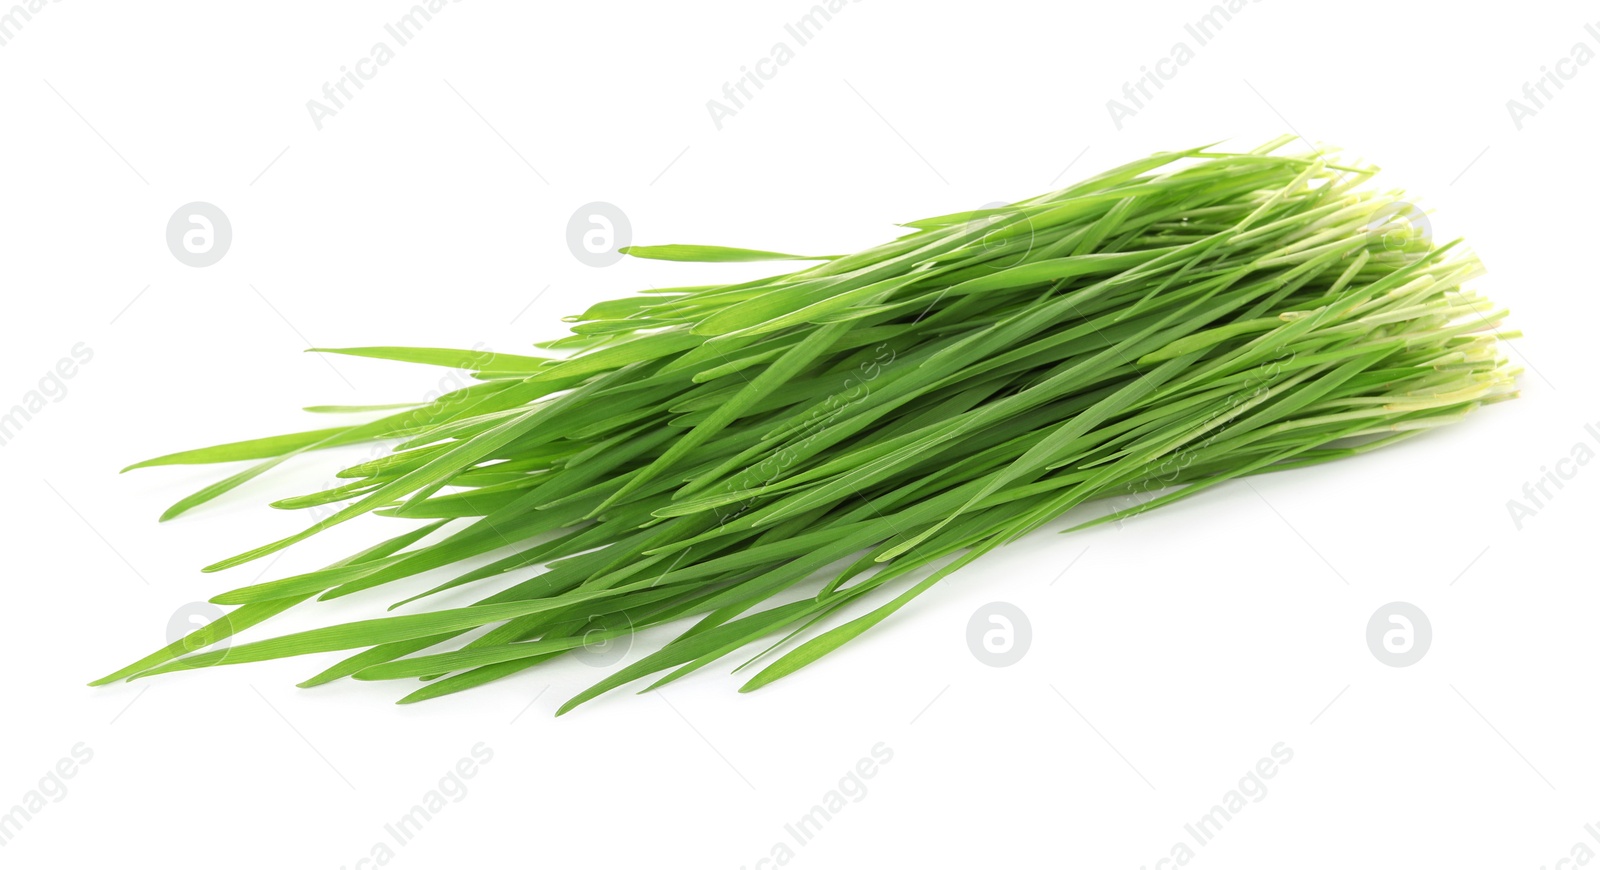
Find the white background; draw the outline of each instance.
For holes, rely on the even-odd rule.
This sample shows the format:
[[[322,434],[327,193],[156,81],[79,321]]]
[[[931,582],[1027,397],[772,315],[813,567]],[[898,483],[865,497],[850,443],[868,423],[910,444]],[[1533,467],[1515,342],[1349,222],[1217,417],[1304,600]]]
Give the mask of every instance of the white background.
[[[1249,3],[1119,131],[1105,104],[1182,39],[1207,3],[852,3],[718,131],[705,107],[809,8],[794,3],[450,4],[319,131],[305,104],[382,39],[407,4],[61,3],[44,6],[1,49],[0,234],[5,276],[0,407],[11,407],[80,341],[94,356],[0,453],[5,565],[0,637],[7,665],[0,812],[24,796],[79,742],[94,756],[0,852],[7,868],[189,860],[230,867],[352,867],[480,741],[494,755],[390,865],[755,867],[786,841],[799,867],[1011,864],[1149,868],[1280,741],[1294,757],[1190,864],[1209,867],[1557,867],[1599,822],[1594,556],[1600,462],[1582,468],[1518,530],[1506,504],[1598,429],[1593,148],[1600,63],[1590,63],[1518,130],[1505,103],[1582,41],[1597,51],[1592,4]],[[513,353],[560,333],[559,317],[640,287],[731,280],[759,269],[634,261],[592,269],[567,250],[566,221],[584,202],[611,201],[630,215],[634,239],[841,253],[890,238],[895,222],[1032,195],[1154,151],[1218,141],[1248,148],[1285,131],[1345,147],[1432,209],[1436,236],[1466,236],[1489,268],[1478,288],[1513,309],[1524,394],[1452,428],[1358,460],[1240,482],[1127,524],[1064,537],[1044,532],[983,559],[838,655],[751,696],[719,665],[650,697],[617,692],[558,720],[552,711],[602,672],[567,659],[447,700],[395,708],[398,685],[346,682],[307,692],[292,686],[337,657],[247,665],[91,690],[84,683],[161,645],[176,609],[254,579],[261,565],[205,576],[199,566],[298,529],[306,520],[264,502],[317,487],[361,450],[299,463],[172,524],[154,522],[166,504],[219,476],[219,469],[117,470],[159,452],[317,426],[301,405],[414,400],[438,379],[430,369],[300,353],[308,345],[486,345]],[[1388,668],[1366,650],[1367,617],[1394,600],[1416,603],[1432,619],[1434,646],[1417,666]],[[179,264],[163,240],[173,210],[196,199],[217,204],[232,219],[233,247],[209,269]],[[967,651],[966,622],[978,606],[998,599],[1026,611],[1034,643],[1017,666],[988,668]],[[785,832],[879,744],[893,754],[852,802],[802,847]],[[293,548],[268,569],[272,578],[326,564],[397,525],[374,517]],[[314,608],[250,636],[371,615],[432,576]]]

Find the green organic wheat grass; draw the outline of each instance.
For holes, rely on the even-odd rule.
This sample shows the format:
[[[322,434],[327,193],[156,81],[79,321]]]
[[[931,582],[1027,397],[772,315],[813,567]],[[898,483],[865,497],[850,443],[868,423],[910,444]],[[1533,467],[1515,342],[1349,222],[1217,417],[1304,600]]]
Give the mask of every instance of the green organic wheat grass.
[[[403,533],[321,570],[240,587],[213,599],[235,609],[185,638],[95,682],[313,653],[355,651],[305,682],[423,678],[402,702],[442,696],[519,672],[571,650],[675,623],[679,635],[569,700],[561,711],[646,676],[656,687],[748,647],[764,665],[743,686],[756,689],[815,661],[883,620],[956,569],[1090,501],[1115,506],[1077,527],[1140,513],[1243,475],[1305,466],[1362,453],[1456,421],[1480,405],[1514,396],[1516,373],[1499,350],[1501,310],[1462,285],[1479,267],[1454,244],[1437,246],[1408,222],[1400,194],[1371,188],[1373,169],[1336,163],[1328,154],[1277,155],[1287,137],[1245,154],[1203,148],[1153,155],[1064,189],[1010,205],[913,221],[901,238],[850,255],[813,257],[684,244],[626,249],[634,257],[699,262],[807,259],[818,265],[755,281],[654,290],[597,304],[573,320],[572,333],[529,356],[434,348],[372,347],[323,351],[471,370],[477,383],[421,404],[309,408],[321,414],[380,413],[375,420],[170,454],[132,467],[249,461],[251,465],[171,506],[162,519],[176,517],[303,453],[349,444],[383,442],[389,453],[340,472],[341,486],[273,503],[279,508],[340,507],[301,532],[209,566],[211,572],[241,565],[365,513],[405,519]],[[357,593],[428,572],[449,578],[394,605],[408,611],[210,650],[205,649],[303,602]],[[430,594],[508,575],[520,581],[469,606],[425,610]],[[461,563],[490,553],[496,560],[467,571]]]

